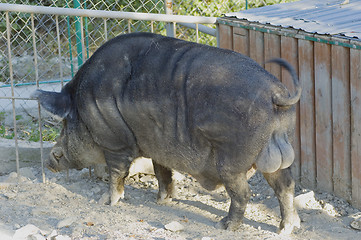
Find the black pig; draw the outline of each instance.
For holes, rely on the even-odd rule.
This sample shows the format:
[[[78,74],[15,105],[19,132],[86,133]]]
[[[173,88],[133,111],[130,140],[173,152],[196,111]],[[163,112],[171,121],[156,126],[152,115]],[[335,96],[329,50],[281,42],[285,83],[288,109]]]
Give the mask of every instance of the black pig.
[[[71,168],[81,168],[105,161],[110,171],[110,204],[114,206],[124,195],[124,179],[127,175],[130,164],[137,157],[142,156],[152,158],[159,185],[158,202],[171,200],[173,188],[171,169],[189,173],[197,179],[205,189],[212,190],[223,184],[232,200],[228,215],[220,222],[220,226],[227,229],[235,230],[240,226],[250,194],[246,176],[248,170],[256,168],[263,173],[279,200],[282,218],[279,230],[289,233],[301,223],[294,207],[294,184],[289,167],[294,159],[294,152],[290,142],[294,136],[295,118],[295,104],[300,98],[301,88],[294,70],[288,63],[280,59],[272,60],[288,70],[292,75],[296,91],[292,95],[281,82],[251,59],[241,54],[231,51],[148,33],[133,33],[119,36],[107,42],[94,53],[79,70],[74,78],[58,93],[38,90],[34,95],[44,108],[63,119],[63,129],[59,140],[51,152],[48,166],[53,172]]]

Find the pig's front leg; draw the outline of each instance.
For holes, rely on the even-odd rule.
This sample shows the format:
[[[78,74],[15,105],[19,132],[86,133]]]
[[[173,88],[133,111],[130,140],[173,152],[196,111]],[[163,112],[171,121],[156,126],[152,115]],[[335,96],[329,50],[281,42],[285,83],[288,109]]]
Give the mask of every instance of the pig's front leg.
[[[116,204],[120,199],[124,199],[124,181],[127,176],[129,173],[129,168],[133,158],[126,154],[113,153],[109,152],[105,152],[105,156],[108,168],[109,168],[109,174],[110,176],[109,185],[110,205],[112,206]]]

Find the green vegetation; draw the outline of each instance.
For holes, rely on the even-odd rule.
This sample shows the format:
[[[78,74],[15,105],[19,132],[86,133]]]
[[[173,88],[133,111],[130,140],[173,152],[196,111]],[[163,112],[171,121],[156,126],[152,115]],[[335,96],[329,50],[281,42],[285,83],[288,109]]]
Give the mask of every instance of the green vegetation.
[[[39,123],[37,119],[27,120],[23,121],[23,116],[19,115],[16,115],[17,127],[17,135],[19,140],[25,140],[35,142],[39,142],[40,138]],[[42,137],[43,141],[55,141],[59,135],[61,128],[58,124],[44,123],[42,126]],[[5,112],[0,112],[0,137],[8,139],[14,139],[15,135],[14,131],[14,127],[9,125],[5,124],[5,117],[7,116]]]
[[[0,128],[0,137],[8,139],[12,139],[14,138],[14,134],[13,132],[9,132],[8,128],[4,127],[6,126],[1,125]]]

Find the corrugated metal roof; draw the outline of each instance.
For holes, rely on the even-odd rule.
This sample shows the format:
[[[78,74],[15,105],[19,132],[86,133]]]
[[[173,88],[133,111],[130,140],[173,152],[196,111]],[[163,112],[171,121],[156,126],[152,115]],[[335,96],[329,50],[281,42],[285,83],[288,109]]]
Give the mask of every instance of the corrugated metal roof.
[[[251,22],[256,22],[264,24],[270,24],[275,26],[290,27],[297,29],[301,29],[307,32],[314,33],[336,35],[340,34],[348,37],[361,39],[361,0],[350,0],[348,4],[343,4],[344,0],[303,0],[295,2],[277,4],[243,11],[234,13],[227,13],[225,17],[235,17],[239,19],[244,19]]]

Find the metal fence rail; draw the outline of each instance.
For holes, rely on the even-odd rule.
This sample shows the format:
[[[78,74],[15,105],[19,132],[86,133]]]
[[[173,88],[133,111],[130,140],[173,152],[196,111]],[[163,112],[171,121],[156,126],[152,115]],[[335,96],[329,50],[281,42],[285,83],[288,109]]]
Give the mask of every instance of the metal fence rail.
[[[127,12],[114,11],[96,10],[81,9],[69,8],[61,8],[40,6],[24,5],[14,4],[0,3],[0,11],[39,14],[62,15],[69,16],[88,17],[116,19],[138,20],[149,21],[159,21],[166,22],[185,23],[208,24],[214,24],[216,21],[216,17],[191,16],[177,15],[170,15],[149,13]]]

